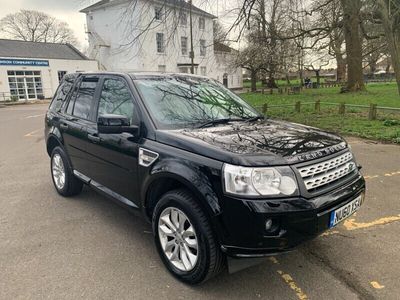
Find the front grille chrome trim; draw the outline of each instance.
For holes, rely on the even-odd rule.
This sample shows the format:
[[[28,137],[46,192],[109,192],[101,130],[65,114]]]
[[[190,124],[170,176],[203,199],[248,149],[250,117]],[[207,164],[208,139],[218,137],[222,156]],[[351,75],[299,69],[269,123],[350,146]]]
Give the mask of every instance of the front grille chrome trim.
[[[356,165],[353,159],[353,156],[351,152],[347,152],[332,159],[330,159],[316,164],[310,165],[303,167],[297,169],[304,181],[304,185],[309,192],[314,191],[330,183],[334,182],[347,175],[348,175],[356,170]]]
[[[313,176],[319,173],[328,171],[337,167],[344,164],[349,161],[352,160],[353,156],[351,152],[346,153],[332,159],[322,162],[318,164],[311,165],[304,167],[298,169],[303,179],[311,176]]]

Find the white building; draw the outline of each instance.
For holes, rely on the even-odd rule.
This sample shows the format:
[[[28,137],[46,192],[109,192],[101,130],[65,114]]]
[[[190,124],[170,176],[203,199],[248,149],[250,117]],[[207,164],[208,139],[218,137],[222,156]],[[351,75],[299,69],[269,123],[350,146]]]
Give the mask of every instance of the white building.
[[[13,40],[0,39],[0,101],[13,100],[31,100],[47,98],[51,98],[54,94],[62,77],[67,73],[85,71],[98,71],[98,64],[95,60],[90,60],[72,46],[68,44],[42,43]]]
[[[80,11],[87,15],[87,30],[89,41],[89,56],[99,61],[101,68],[112,71],[129,71],[172,72],[189,73],[191,65],[190,50],[190,31],[189,4],[182,0],[102,0]],[[216,17],[192,5],[193,39],[195,74],[204,75],[218,80],[222,83],[226,83],[229,88],[242,88],[242,73],[240,68],[229,68],[229,56],[233,54],[232,49],[219,47],[218,51],[214,50],[213,22]]]

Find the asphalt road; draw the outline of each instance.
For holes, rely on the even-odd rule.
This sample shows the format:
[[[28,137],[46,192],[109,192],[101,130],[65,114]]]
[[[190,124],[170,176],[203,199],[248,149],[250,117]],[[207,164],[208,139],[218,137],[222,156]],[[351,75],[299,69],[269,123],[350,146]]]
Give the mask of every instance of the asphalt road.
[[[49,169],[49,159],[45,151],[43,132],[44,105],[0,107],[0,299],[198,299],[252,299],[399,299],[400,271],[400,146],[386,145],[354,139],[349,139],[367,178],[368,190],[365,204],[355,217],[313,241],[288,254],[268,259],[259,265],[231,275],[224,274],[201,286],[191,287],[180,283],[170,276],[161,263],[154,247],[149,225],[139,217],[132,214],[86,187],[81,195],[72,199],[64,199],[57,194],[52,184]]]

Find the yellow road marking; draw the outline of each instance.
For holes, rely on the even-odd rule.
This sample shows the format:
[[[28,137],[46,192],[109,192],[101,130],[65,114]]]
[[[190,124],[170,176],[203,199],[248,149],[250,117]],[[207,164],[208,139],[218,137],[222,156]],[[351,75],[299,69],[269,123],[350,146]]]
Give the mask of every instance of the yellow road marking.
[[[400,175],[400,171],[393,171],[395,172],[386,173],[382,175],[375,175],[365,176],[363,177],[367,180],[374,179],[382,177],[387,177],[398,176]]]
[[[398,172],[387,173],[383,176],[389,177],[396,176],[396,175],[400,175],[400,171],[396,171]]]
[[[319,236],[327,236],[334,235],[340,233],[339,231],[328,231],[323,233]]]
[[[382,289],[386,286],[382,285],[381,286],[378,282],[374,281],[370,282],[370,283],[372,286],[373,287],[376,289]]]
[[[280,274],[282,278],[295,293],[300,300],[304,300],[308,299],[308,297],[296,283],[292,277],[288,274],[287,274],[280,270],[277,270],[278,274]]]
[[[351,230],[362,229],[371,227],[379,225],[383,225],[398,221],[400,221],[400,213],[398,216],[386,217],[367,223],[359,223],[355,222],[355,219],[349,219],[344,221],[343,225],[347,230]]]
[[[272,256],[273,257],[269,257],[269,259],[272,263],[277,264],[279,264],[279,262],[276,257]]]
[[[366,180],[371,179],[379,178],[381,176],[377,175],[372,175],[374,176],[364,176],[364,177]]]
[[[22,119],[27,119],[40,117],[46,115],[44,114],[40,114],[36,115],[33,115],[25,117]]]
[[[26,137],[30,137],[35,136],[35,132],[36,134],[40,129],[33,131],[23,136]]]

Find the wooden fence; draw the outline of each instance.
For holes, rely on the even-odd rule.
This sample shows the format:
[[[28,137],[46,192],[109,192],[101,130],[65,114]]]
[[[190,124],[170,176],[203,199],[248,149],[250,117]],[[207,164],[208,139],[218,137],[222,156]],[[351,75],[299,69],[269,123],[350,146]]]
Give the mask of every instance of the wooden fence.
[[[378,110],[386,111],[390,111],[396,113],[400,113],[400,108],[388,107],[381,107],[371,103],[369,106],[365,105],[351,104],[347,104],[343,102],[341,103],[322,102],[318,100],[314,102],[304,102],[298,101],[291,104],[271,105],[265,102],[262,106],[258,106],[257,109],[261,110],[265,114],[272,108],[293,108],[295,113],[300,113],[303,106],[310,106],[310,105],[314,106],[314,110],[317,114],[321,112],[321,105],[332,106],[338,106],[338,114],[345,115],[348,108],[353,108],[364,109],[368,110],[368,120],[377,120],[377,114]]]
[[[328,81],[324,82],[320,82],[322,83],[318,84],[315,82],[311,83],[309,87],[303,86],[290,86],[273,89],[271,88],[267,88],[263,87],[263,88],[257,90],[257,93],[268,94],[299,94],[304,89],[308,89],[331,88],[340,88],[345,87],[347,83],[345,82]],[[394,81],[390,79],[370,79],[365,81],[365,84],[374,83],[389,83]],[[247,92],[251,92],[251,88],[247,88]]]

